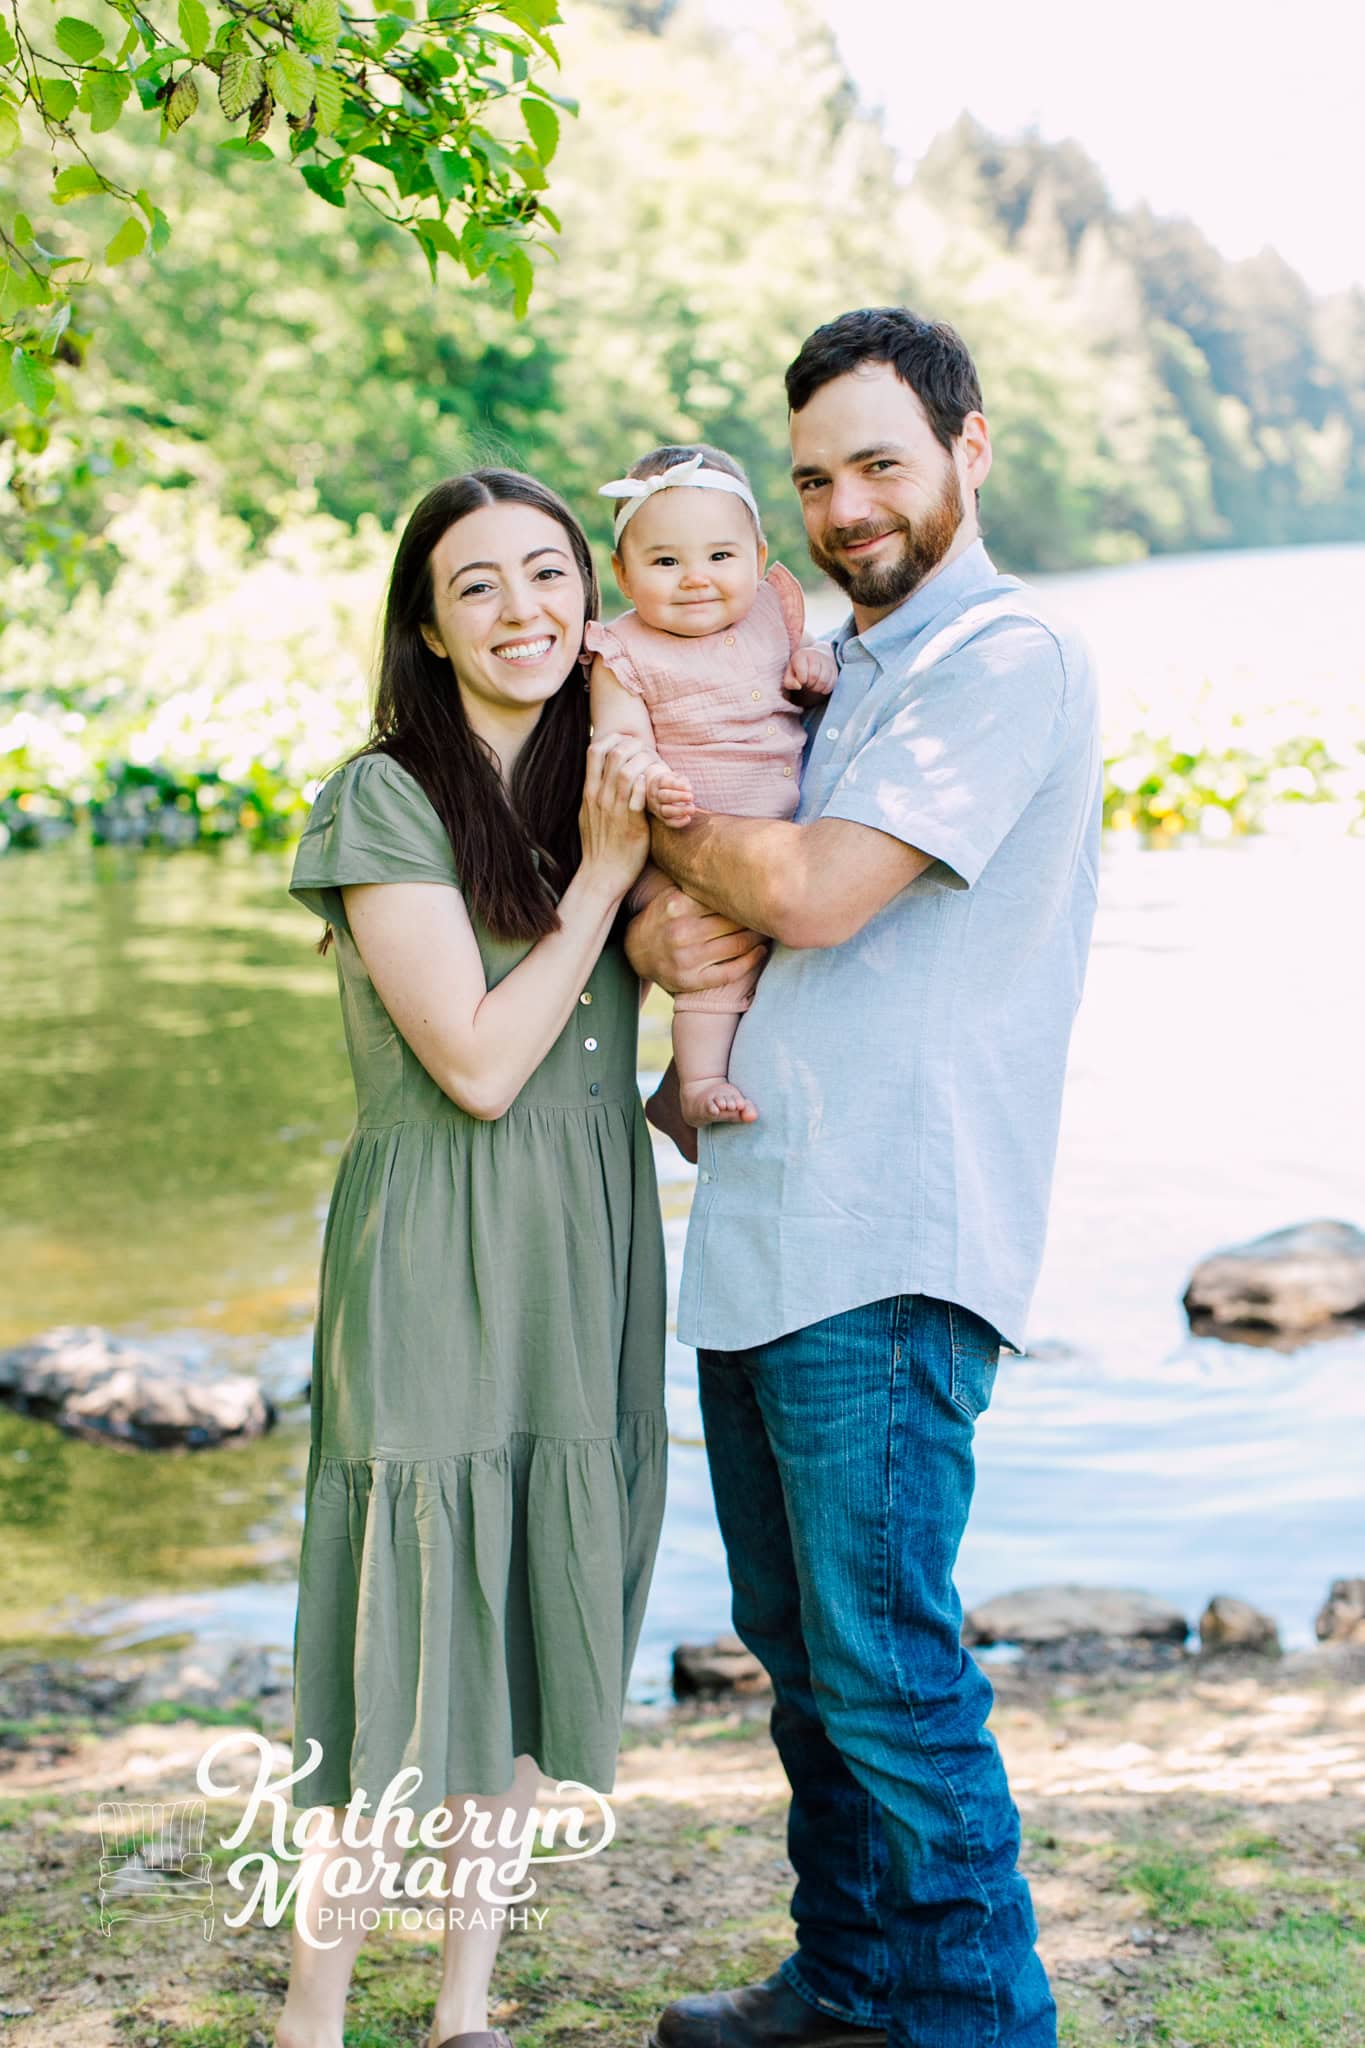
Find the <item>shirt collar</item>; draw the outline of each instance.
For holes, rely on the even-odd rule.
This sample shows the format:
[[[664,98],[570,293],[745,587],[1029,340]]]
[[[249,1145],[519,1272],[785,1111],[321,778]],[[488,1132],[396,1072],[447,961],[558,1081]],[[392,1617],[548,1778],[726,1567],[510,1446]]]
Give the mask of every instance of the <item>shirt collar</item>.
[[[881,668],[887,665],[931,620],[960,600],[970,590],[998,575],[981,539],[977,539],[955,560],[916,588],[899,606],[858,636],[850,613],[832,637],[832,647],[841,666],[851,651],[865,651]]]

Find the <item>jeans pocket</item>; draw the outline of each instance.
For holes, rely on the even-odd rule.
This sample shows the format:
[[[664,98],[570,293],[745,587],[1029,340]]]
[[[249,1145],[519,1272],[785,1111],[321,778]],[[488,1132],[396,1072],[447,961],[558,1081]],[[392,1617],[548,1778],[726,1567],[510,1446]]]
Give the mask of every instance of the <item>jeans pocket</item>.
[[[983,1318],[957,1304],[948,1303],[951,1352],[951,1374],[950,1395],[955,1406],[974,1422],[985,1410],[991,1398],[997,1373],[1002,1339],[993,1326]]]

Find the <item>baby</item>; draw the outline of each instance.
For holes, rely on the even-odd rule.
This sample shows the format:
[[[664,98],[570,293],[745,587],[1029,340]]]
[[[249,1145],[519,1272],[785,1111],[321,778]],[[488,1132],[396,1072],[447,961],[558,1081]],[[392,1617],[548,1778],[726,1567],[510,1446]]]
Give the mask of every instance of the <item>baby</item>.
[[[640,738],[662,755],[648,777],[648,809],[669,825],[686,825],[697,808],[735,815],[789,819],[797,808],[805,729],[800,711],[829,695],[838,672],[832,651],[806,640],[801,585],[780,563],[766,570],[767,550],[752,489],[740,465],[714,447],[657,448],[600,494],[624,500],[615,518],[612,566],[621,592],[635,608],[609,626],[593,621],[586,626],[593,730]],[[729,1056],[739,1016],[751,1003],[758,970],[738,982],[675,999],[673,1041],[682,1113],[689,1124],[754,1121],[758,1110],[728,1078]],[[633,892],[636,910],[669,885],[669,878],[651,864]]]

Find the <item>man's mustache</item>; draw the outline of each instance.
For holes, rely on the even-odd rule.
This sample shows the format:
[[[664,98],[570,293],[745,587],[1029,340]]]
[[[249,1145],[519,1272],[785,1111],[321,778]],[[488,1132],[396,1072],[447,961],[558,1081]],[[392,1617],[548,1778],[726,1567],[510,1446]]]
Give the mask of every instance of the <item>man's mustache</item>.
[[[888,525],[878,525],[868,520],[854,525],[830,530],[826,537],[826,545],[836,549],[843,548],[895,532],[906,532],[910,529],[905,521],[896,521]]]

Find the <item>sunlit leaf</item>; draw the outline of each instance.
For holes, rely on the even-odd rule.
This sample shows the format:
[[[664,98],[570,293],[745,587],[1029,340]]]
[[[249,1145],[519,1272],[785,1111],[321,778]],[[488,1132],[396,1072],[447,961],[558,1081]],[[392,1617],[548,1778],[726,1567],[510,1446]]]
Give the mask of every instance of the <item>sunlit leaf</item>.
[[[209,48],[212,32],[209,16],[201,0],[179,0],[178,21],[180,36],[189,55],[196,60],[202,57]]]
[[[339,127],[344,109],[343,82],[339,73],[329,68],[319,68],[314,72],[313,83],[316,106],[316,124],[319,134],[333,135]]]
[[[219,79],[218,96],[222,113],[230,120],[237,119],[251,107],[260,95],[265,79],[264,63],[258,58],[230,51],[225,57]]]
[[[288,113],[300,117],[306,116],[313,102],[315,70],[298,51],[281,48],[273,52],[266,64],[266,76],[273,96]]]
[[[542,165],[548,165],[554,154],[560,138],[560,125],[557,113],[546,101],[531,96],[522,101],[523,118]]]
[[[84,163],[61,170],[55,178],[53,186],[53,197],[56,203],[65,204],[77,198],[105,191],[107,187],[104,180],[96,170]]]
[[[107,245],[105,251],[105,259],[111,266],[115,266],[140,253],[146,245],[147,232],[142,222],[135,216],[129,215]]]
[[[63,16],[58,21],[54,31],[56,41],[63,53],[77,63],[88,63],[104,50],[104,37],[89,23],[72,16]]]
[[[176,133],[192,116],[199,106],[199,90],[196,82],[190,74],[185,73],[176,82],[163,108],[163,118],[167,132]]]
[[[55,394],[55,382],[48,368],[21,348],[15,348],[10,360],[10,372],[15,397],[36,417],[40,417],[47,411]]]

